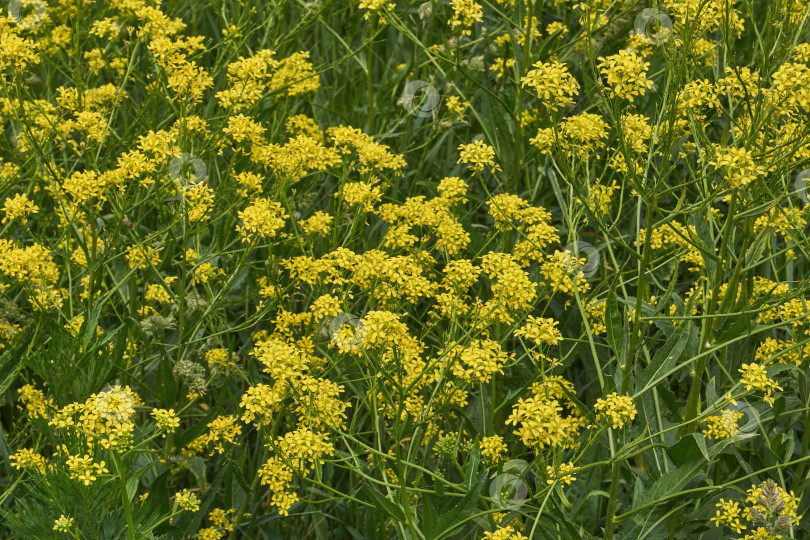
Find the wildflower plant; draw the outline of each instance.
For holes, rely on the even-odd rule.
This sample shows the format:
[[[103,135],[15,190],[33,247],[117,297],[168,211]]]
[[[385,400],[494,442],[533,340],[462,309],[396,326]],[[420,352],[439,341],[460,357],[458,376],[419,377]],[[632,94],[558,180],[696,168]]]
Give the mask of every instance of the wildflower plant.
[[[0,536],[11,538],[288,538],[451,539],[807,537],[810,452],[808,174],[810,167],[810,5],[805,1],[666,0],[660,3],[503,0],[191,3],[181,0],[78,3],[32,0],[10,3],[0,21]]]

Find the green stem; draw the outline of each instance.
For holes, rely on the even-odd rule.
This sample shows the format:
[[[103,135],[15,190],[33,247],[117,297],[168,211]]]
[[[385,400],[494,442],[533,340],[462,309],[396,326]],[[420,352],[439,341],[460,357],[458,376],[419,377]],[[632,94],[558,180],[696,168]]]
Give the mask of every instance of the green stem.
[[[638,287],[636,295],[636,304],[634,314],[634,319],[628,353],[624,366],[622,366],[622,376],[621,395],[627,394],[629,389],[630,375],[636,356],[636,349],[639,345],[640,339],[643,331],[641,327],[642,322],[641,317],[641,308],[643,300],[647,300],[648,290],[647,274],[646,269],[649,256],[654,218],[657,208],[657,195],[653,194],[652,203],[648,206],[647,225],[645,232],[645,238],[641,258],[638,269]]]
[[[509,179],[509,192],[517,193],[520,187],[520,180],[522,169],[523,127],[521,121],[523,109],[523,101],[524,91],[520,80],[527,71],[527,67],[531,65],[531,43],[533,35],[532,28],[534,23],[533,16],[533,4],[532,0],[528,0],[526,4],[527,10],[526,24],[527,24],[524,34],[524,41],[522,55],[522,61],[519,68],[517,84],[517,93],[514,112],[515,130],[514,155],[514,165],[513,178]]]
[[[715,313],[718,303],[718,298],[726,251],[727,251],[737,202],[737,191],[733,190],[731,196],[729,211],[724,227],[719,256],[712,281],[713,291],[707,309],[707,316],[704,331],[700,338],[699,343],[708,345],[712,339],[716,318],[711,316]],[[708,365],[709,356],[704,356],[698,362],[692,375],[692,383],[685,408],[684,421],[678,433],[679,438],[684,436],[691,432],[693,428],[694,420],[698,414],[703,374]]]
[[[129,499],[127,491],[127,482],[124,469],[123,468],[119,457],[115,452],[111,452],[112,460],[114,464],[119,481],[123,507],[126,518],[128,535],[130,540],[136,540],[136,529],[133,518]]]
[[[617,506],[619,479],[621,464],[617,462],[612,465],[611,482],[608,504],[607,513],[607,518],[605,528],[605,540],[612,540],[616,521],[615,511]]]

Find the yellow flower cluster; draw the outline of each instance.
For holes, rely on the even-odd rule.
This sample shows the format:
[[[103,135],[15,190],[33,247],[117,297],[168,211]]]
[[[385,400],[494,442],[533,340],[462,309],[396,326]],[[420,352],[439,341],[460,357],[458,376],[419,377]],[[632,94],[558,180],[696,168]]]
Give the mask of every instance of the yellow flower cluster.
[[[560,322],[550,318],[538,318],[531,315],[527,317],[527,323],[522,327],[514,332],[514,336],[523,337],[532,341],[537,344],[557,345],[563,338],[561,333],[556,327]]]
[[[198,496],[187,489],[183,489],[183,490],[175,494],[175,504],[185,511],[194,512],[199,511],[200,500]]]
[[[565,65],[559,62],[546,63],[539,61],[534,64],[532,69],[520,80],[523,87],[528,86],[534,90],[548,111],[555,111],[573,103],[573,98],[579,91],[580,87],[573,75],[569,72]]]
[[[509,417],[506,421],[506,425],[514,425],[519,426],[515,432],[526,446],[539,452],[548,447],[573,447],[581,429],[587,425],[587,421],[579,415],[579,411],[569,398],[562,393],[558,381],[553,381],[549,384],[534,385],[532,389],[533,396],[525,399],[521,398],[517,400]],[[571,412],[566,414],[562,404]]]
[[[453,10],[453,17],[449,23],[451,28],[454,29],[461,27],[461,35],[471,35],[472,31],[471,27],[477,22],[483,21],[483,12],[482,7],[473,0],[450,0],[450,4]]]
[[[646,74],[650,64],[631,50],[623,49],[617,54],[606,57],[599,57],[598,62],[599,72],[605,79],[608,93],[613,96],[633,102],[635,97],[643,96],[654,84],[652,80],[647,79]]]
[[[5,215],[0,223],[5,223],[9,221],[20,220],[25,218],[34,213],[38,213],[39,207],[27,197],[26,193],[16,195],[12,198],[6,198],[5,201],[3,210]]]
[[[482,172],[487,165],[493,171],[500,170],[500,167],[494,162],[495,153],[494,149],[481,140],[477,140],[471,144],[461,144],[458,149],[461,154],[457,163],[470,164],[470,169],[474,172]]]
[[[75,521],[73,517],[68,517],[63,514],[61,514],[59,518],[56,519],[54,523],[53,530],[60,532],[66,533],[70,533],[75,524]]]
[[[297,494],[290,489],[294,473],[305,474],[314,467],[316,462],[322,462],[322,457],[331,454],[334,450],[331,444],[326,441],[324,435],[316,433],[306,429],[299,429],[277,438],[275,445],[279,454],[270,458],[262,465],[258,472],[261,484],[267,486],[273,492],[271,502],[278,510],[281,515],[288,515],[290,507],[299,500]]]
[[[103,475],[109,472],[105,465],[105,461],[94,462],[93,457],[87,454],[80,456],[69,455],[67,459],[66,465],[69,471],[70,478],[81,482],[85,485],[89,485],[97,480],[99,475]]]
[[[335,194],[335,197],[339,197],[349,205],[356,205],[360,207],[363,212],[372,212],[374,209],[374,205],[380,201],[382,194],[378,187],[366,182],[352,182],[344,185],[342,191]]]
[[[488,464],[493,465],[502,459],[503,455],[508,449],[502,437],[498,435],[494,435],[482,438],[480,446],[482,456],[485,457]]]
[[[161,432],[165,432],[161,436],[165,438],[167,433],[174,433],[180,424],[179,419],[173,409],[153,409],[151,414],[155,419],[158,428]]]
[[[773,405],[774,399],[773,395],[774,391],[782,390],[781,386],[767,376],[766,369],[763,365],[752,362],[750,363],[743,363],[739,371],[741,375],[741,382],[746,388],[746,390],[756,390],[764,393],[763,400],[770,405]]]
[[[598,412],[596,416],[597,420],[608,418],[614,429],[618,429],[634,419],[636,417],[637,411],[631,397],[627,396],[619,396],[615,391],[604,398],[599,398],[593,408]]]
[[[454,375],[467,383],[488,383],[495,373],[503,374],[503,365],[514,358],[514,353],[508,354],[502,349],[497,341],[488,340],[474,340],[465,346],[460,346],[454,343],[448,344],[447,361]]]
[[[709,162],[717,170],[725,170],[724,179],[731,188],[736,188],[746,185],[765,173],[766,169],[764,167],[757,165],[752,155],[751,151],[745,148],[722,147],[715,144],[714,147],[717,157]]]
[[[738,535],[747,527],[741,522],[742,510],[738,502],[720,499],[716,506],[718,508],[715,515],[711,520],[718,527],[725,527],[735,531]]]
[[[717,439],[723,439],[736,436],[738,433],[738,421],[743,418],[744,414],[734,409],[726,409],[719,415],[713,415],[708,417],[703,421],[706,425],[703,430],[704,435],[710,438]]]
[[[498,528],[497,530],[490,532],[485,532],[481,540],[528,540],[528,538],[518,531],[513,525],[509,525],[507,526]]]
[[[573,483],[576,479],[572,472],[576,468],[573,463],[561,463],[558,467],[546,466],[546,473],[548,477],[547,482],[548,484],[552,484],[557,480],[562,486],[567,486]]]
[[[726,527],[739,534],[751,528],[751,532],[745,535],[741,540],[768,540],[784,538],[780,533],[785,533],[798,526],[801,519],[797,514],[799,500],[792,491],[789,493],[777,485],[771,478],[759,484],[751,486],[746,492],[745,508],[742,508],[738,502],[722,499],[716,504],[716,515],[710,520],[718,527]],[[742,519],[746,520],[749,524],[743,523]]]
[[[238,212],[238,217],[242,221],[242,225],[238,225],[236,229],[245,241],[251,241],[257,238],[270,239],[276,236],[277,232],[285,226],[285,220],[288,216],[280,203],[264,198],[259,198],[254,200],[252,204],[243,210]]]
[[[208,519],[212,526],[200,529],[195,537],[195,540],[219,540],[225,537],[234,531],[234,526],[236,518],[236,512],[234,508],[231,508],[226,511],[220,508],[214,508],[208,512]]]

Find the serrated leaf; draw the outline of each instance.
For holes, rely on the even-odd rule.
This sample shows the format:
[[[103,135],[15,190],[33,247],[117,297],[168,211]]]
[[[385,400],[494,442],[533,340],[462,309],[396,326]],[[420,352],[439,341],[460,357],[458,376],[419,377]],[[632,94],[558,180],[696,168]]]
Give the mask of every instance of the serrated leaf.
[[[136,476],[128,479],[126,485],[127,498],[131,504],[137,491],[139,483],[140,478]]]

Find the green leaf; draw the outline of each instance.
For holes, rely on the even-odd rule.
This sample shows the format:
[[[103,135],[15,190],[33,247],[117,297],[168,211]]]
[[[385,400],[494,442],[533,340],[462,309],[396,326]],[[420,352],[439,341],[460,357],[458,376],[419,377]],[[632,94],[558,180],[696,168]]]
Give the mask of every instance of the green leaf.
[[[676,467],[680,467],[689,461],[697,458],[701,456],[708,461],[709,457],[706,447],[705,439],[693,432],[692,436],[688,436],[681,439],[673,445],[667,448],[667,454]],[[698,440],[700,437],[700,443]]]
[[[435,535],[425,535],[429,538],[436,540],[449,536],[453,531],[462,526],[465,521],[472,515],[477,507],[479,497],[486,480],[486,474],[480,474],[464,498],[451,510],[441,516],[436,520]]]
[[[689,216],[689,224],[695,227],[697,238],[694,238],[696,244],[700,247],[699,251],[703,259],[709,276],[713,276],[716,268],[717,262],[703,251],[711,253],[715,253],[715,242],[711,235],[708,224],[704,214],[698,213],[694,213]]]
[[[434,484],[434,492],[437,496],[441,497],[444,496],[445,491],[444,488],[444,484],[441,480],[437,479]]]
[[[200,435],[207,429],[207,424],[214,420],[218,414],[219,408],[212,410],[202,419],[196,424],[187,430],[175,437],[175,444],[178,448],[182,448]]]
[[[619,309],[616,295],[615,286],[610,291],[607,298],[606,315],[607,340],[610,347],[617,355],[619,365],[622,366],[626,364],[629,344],[629,329],[627,325],[623,324],[622,315]]]
[[[471,452],[465,468],[465,485],[469,488],[471,488],[476,477],[479,466],[481,462],[481,454],[479,445],[475,444]]]
[[[422,499],[422,529],[427,533],[434,531],[436,520],[436,515],[433,503],[429,495],[425,495]]]
[[[364,484],[360,489],[358,493],[358,497],[366,502],[370,503],[378,509],[382,513],[402,523],[406,522],[406,517],[402,508],[383,496],[375,490]]]
[[[178,384],[172,372],[172,361],[166,357],[158,360],[157,378],[156,382],[161,398],[166,406],[175,403],[176,398],[178,391]]]
[[[183,466],[189,470],[195,477],[202,492],[205,492],[207,488],[207,484],[205,475],[206,471],[206,462],[201,456],[194,456],[184,461]]]
[[[166,470],[153,481],[149,487],[148,494],[145,505],[153,510],[157,515],[167,515],[170,511],[171,507],[169,501],[169,496],[166,484],[172,473],[171,470]]]
[[[639,371],[636,382],[636,395],[641,395],[661,381],[673,367],[683,352],[689,342],[691,333],[697,334],[697,327],[690,321],[682,320],[676,332],[672,334],[654,356],[647,367]]]
[[[130,503],[131,503],[137,491],[140,478],[136,476],[128,479],[126,485],[127,497]]]
[[[651,503],[671,494],[681,490],[697,475],[698,471],[704,467],[707,462],[698,450],[698,455],[686,462],[680,467],[663,475],[657,480],[652,485],[639,500],[636,508]]]
[[[490,143],[494,146],[497,153],[498,161],[501,164],[504,176],[512,182],[516,182],[518,172],[514,166],[515,157],[514,136],[510,130],[513,123],[511,116],[504,110],[496,99],[489,95],[482,96],[483,113],[480,117]]]

